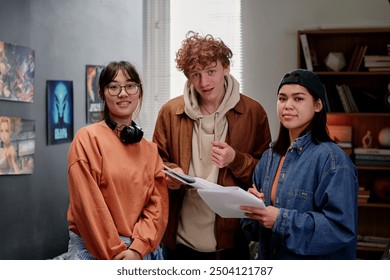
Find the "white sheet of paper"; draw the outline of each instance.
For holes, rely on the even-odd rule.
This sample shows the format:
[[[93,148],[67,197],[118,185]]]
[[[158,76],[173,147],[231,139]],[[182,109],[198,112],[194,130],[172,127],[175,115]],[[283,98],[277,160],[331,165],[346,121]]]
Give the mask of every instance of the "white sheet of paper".
[[[260,199],[240,188],[236,186],[232,186],[224,187],[218,184],[210,182],[204,179],[197,177],[193,177],[188,175],[175,172],[174,170],[168,167],[164,166],[164,172],[170,176],[178,180],[183,183],[197,188],[198,194],[213,211],[222,217],[227,218],[245,218],[244,211],[240,210],[240,206],[251,206],[261,208],[265,208],[264,202]]]
[[[222,217],[227,218],[245,218],[245,211],[241,210],[239,206],[251,206],[259,208],[265,208],[264,202],[260,199],[240,188],[235,186],[231,187],[223,187],[219,189],[198,189],[198,193],[208,206],[216,213]]]

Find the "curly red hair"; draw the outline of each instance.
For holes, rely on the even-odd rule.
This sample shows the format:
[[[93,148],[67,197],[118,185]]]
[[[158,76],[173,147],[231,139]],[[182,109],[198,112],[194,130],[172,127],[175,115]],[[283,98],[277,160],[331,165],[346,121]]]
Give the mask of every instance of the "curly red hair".
[[[206,36],[202,36],[197,33],[193,31],[189,31],[186,36],[186,40],[183,40],[181,47],[176,54],[176,58],[175,60],[177,64],[176,66],[178,70],[183,71],[186,76],[188,75],[189,71],[193,70],[198,64],[204,67],[211,65],[210,64],[216,63],[220,60],[224,68],[228,67],[230,64],[230,59],[232,58],[233,54],[230,48],[226,46],[224,42],[220,38],[216,39],[212,35],[208,34]]]

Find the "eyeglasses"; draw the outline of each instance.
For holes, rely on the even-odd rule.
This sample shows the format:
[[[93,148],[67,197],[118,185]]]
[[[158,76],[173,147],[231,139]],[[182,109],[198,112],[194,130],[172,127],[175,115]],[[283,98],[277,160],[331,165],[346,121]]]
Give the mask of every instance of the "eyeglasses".
[[[119,85],[110,85],[106,86],[108,89],[108,93],[112,96],[117,96],[122,92],[122,88],[124,88],[126,93],[129,95],[133,95],[138,93],[140,89],[141,85],[141,84],[136,83],[132,83],[123,86]]]

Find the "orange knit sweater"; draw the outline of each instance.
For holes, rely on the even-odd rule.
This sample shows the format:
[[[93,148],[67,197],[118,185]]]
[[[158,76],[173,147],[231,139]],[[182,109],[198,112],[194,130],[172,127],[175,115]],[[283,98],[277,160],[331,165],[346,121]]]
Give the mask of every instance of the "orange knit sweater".
[[[68,184],[70,199],[68,213],[69,229],[82,237],[89,252],[98,259],[111,259],[119,253],[127,248],[119,236],[124,236],[132,238],[133,242],[130,247],[140,253],[142,257],[156,249],[160,242],[167,224],[168,210],[168,191],[166,185],[165,176],[162,170],[162,161],[158,155],[157,149],[155,144],[143,139],[139,143],[126,145],[120,141],[114,131],[109,128],[103,121],[80,129],[71,144],[68,157]]]

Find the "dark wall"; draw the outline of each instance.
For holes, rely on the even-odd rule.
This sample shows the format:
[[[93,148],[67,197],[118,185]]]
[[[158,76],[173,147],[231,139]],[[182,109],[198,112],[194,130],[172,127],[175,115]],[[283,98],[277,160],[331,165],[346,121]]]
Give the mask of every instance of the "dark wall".
[[[105,64],[112,60],[126,59],[132,61],[140,70],[142,59],[142,1],[134,0],[86,0],[82,1],[74,0],[61,1],[43,0],[0,0],[0,41],[32,48],[35,52],[35,86],[33,103],[25,103],[0,100],[0,115],[32,120],[36,122],[35,164],[34,173],[29,175],[0,175],[0,259],[50,259],[67,251],[68,236],[66,214],[69,201],[67,187],[67,154],[70,143],[47,145],[46,120],[46,80],[72,80],[74,89],[74,131],[86,124],[85,64]]]

